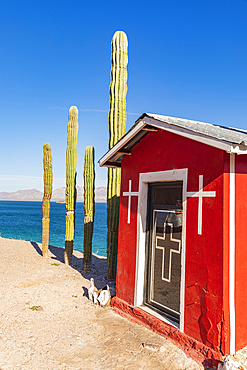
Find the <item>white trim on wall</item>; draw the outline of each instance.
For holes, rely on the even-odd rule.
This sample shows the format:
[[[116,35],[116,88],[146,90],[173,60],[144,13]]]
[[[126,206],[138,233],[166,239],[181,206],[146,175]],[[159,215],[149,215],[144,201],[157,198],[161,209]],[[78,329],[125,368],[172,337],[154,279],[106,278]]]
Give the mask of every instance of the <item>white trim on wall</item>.
[[[229,216],[229,220],[230,224],[229,229],[229,285],[229,297],[230,319],[230,355],[235,354],[235,221],[236,223],[235,216],[235,196],[236,192],[235,187],[235,154],[230,154],[230,195]]]
[[[148,183],[170,181],[176,181],[183,180],[183,219],[182,242],[182,248],[181,265],[182,263],[181,276],[180,301],[180,313],[181,311],[179,328],[183,333],[184,329],[184,317],[185,295],[185,266],[186,244],[186,215],[187,211],[186,202],[187,182],[188,168],[180,169],[145,173],[140,173],[139,178],[139,194],[138,203],[137,226],[137,238],[136,261],[135,293],[134,298],[134,306],[142,306],[144,302],[144,285],[145,275],[146,255],[145,257],[146,241],[147,206],[148,198]]]

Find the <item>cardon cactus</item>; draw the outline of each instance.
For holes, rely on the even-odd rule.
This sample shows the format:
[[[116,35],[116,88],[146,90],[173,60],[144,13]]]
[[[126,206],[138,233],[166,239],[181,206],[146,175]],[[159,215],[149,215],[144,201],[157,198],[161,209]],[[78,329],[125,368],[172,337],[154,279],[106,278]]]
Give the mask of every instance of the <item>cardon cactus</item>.
[[[94,157],[94,148],[91,146],[87,146],[85,151],[84,164],[84,271],[90,271],[91,269],[92,244],[93,230],[94,223],[95,201],[95,180]]]
[[[68,132],[67,139],[66,162],[66,221],[65,244],[65,264],[69,265],[70,264],[73,252],[74,231],[75,225],[75,218],[76,196],[76,175],[77,153],[77,146],[78,124],[78,110],[76,106],[71,106],[69,110],[69,118],[67,130]]]
[[[53,182],[52,165],[51,148],[49,143],[44,143],[43,149],[44,151],[43,163],[44,171],[44,191],[42,209],[43,214],[42,225],[42,253],[43,257],[47,257],[48,256],[49,234],[49,226],[50,218],[49,220],[50,212],[50,201],[52,194],[52,184]]]
[[[121,31],[117,31],[113,37],[111,46],[112,50],[111,59],[112,64],[111,71],[110,96],[110,105],[108,118],[109,126],[109,149],[125,134],[126,126],[126,104],[127,82],[127,73],[128,53],[127,55],[128,42],[126,34]],[[121,172],[121,169],[112,168],[108,168],[108,174],[107,197],[107,225],[108,229],[107,236],[107,275],[108,279],[114,279],[116,275],[116,265],[117,259],[118,237],[119,207],[120,192]]]

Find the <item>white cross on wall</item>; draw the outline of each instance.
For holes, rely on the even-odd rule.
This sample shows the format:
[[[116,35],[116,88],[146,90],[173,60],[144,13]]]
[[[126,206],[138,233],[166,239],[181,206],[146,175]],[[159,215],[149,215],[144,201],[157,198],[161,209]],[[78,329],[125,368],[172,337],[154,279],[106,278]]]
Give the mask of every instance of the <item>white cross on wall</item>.
[[[216,191],[207,191],[203,192],[203,175],[199,175],[199,191],[193,192],[187,192],[186,195],[187,198],[192,197],[198,197],[198,234],[201,235],[202,235],[202,201],[203,197],[216,197]]]
[[[131,202],[131,196],[139,196],[139,192],[131,192],[131,180],[129,180],[129,191],[127,192],[123,192],[123,196],[128,196],[128,216],[127,223],[130,224],[130,218]]]

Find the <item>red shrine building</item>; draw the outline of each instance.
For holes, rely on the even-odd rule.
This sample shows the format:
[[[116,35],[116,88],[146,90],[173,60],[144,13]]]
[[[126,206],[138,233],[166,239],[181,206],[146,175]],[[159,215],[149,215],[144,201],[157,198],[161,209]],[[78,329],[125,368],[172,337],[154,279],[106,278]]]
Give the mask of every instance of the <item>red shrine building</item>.
[[[233,354],[247,345],[247,161],[247,131],[223,127],[205,123],[145,113],[138,119],[130,130],[99,161],[101,166],[121,168],[121,185],[116,293],[112,301],[115,311],[150,328],[158,333],[175,341],[187,351],[194,350],[205,358],[220,359],[226,354]]]

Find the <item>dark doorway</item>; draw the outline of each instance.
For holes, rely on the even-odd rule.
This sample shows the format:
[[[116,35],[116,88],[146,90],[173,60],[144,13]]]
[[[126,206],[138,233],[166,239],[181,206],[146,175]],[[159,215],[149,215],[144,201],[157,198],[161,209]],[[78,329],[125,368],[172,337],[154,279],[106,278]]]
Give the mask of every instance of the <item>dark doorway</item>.
[[[168,182],[149,184],[148,207],[148,213],[149,217],[148,221],[147,254],[146,294],[146,305],[150,306],[155,310],[161,313],[174,322],[179,324],[180,320],[180,296],[181,274],[181,260],[182,238],[182,193],[183,181]]]

